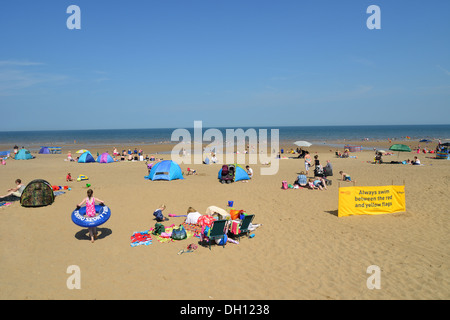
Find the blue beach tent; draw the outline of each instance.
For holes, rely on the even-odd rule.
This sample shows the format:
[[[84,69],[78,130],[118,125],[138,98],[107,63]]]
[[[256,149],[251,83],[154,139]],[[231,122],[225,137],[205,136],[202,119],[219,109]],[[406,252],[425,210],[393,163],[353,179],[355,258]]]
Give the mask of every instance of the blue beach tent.
[[[39,154],[50,154],[50,151],[48,147],[42,147],[39,152]]]
[[[184,179],[182,173],[180,166],[176,163],[170,160],[165,160],[155,164],[152,168],[149,175],[144,178],[152,181],[159,180],[166,180],[168,181],[178,179]]]
[[[78,163],[86,163],[95,162],[95,160],[91,153],[89,151],[85,151],[79,158]]]
[[[20,149],[18,153],[15,156],[15,160],[24,160],[33,159],[33,157],[29,151],[25,149]]]

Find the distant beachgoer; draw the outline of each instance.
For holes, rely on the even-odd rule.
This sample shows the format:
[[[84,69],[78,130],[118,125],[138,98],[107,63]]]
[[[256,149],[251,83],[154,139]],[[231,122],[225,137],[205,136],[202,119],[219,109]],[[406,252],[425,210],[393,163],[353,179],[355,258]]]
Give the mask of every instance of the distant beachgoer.
[[[374,160],[375,160],[375,163],[377,163],[381,164],[382,162],[382,154],[381,152],[377,152],[377,153]]]
[[[299,185],[301,187],[306,187],[308,184],[307,178],[304,172],[305,171],[301,171],[297,178],[297,179],[294,183],[294,185]]]
[[[251,166],[247,165],[246,167],[247,173],[250,179],[253,177],[253,169],[249,167]]]
[[[197,171],[195,169],[191,168],[187,168],[187,174],[190,175],[196,175],[197,173]]]
[[[305,167],[306,175],[308,175],[310,167],[311,167],[311,157],[308,150],[307,152],[306,150],[304,158],[305,162]]]
[[[314,186],[314,181],[311,177],[309,180],[308,178],[308,182],[307,186],[308,188],[313,190],[316,189],[315,184]]]
[[[81,208],[82,205],[86,203],[86,215],[89,217],[93,217],[96,215],[95,204],[96,201],[103,205],[104,201],[97,198],[93,197],[93,190],[88,188],[87,193],[87,198],[86,198],[81,202],[77,205],[77,209]],[[97,239],[97,228],[95,227],[88,227],[89,233],[90,238],[92,243]]]
[[[415,156],[413,161],[411,161],[411,164],[414,165],[420,165],[421,163],[419,159],[418,160],[417,156]]]
[[[0,196],[0,198],[4,198],[11,195],[15,196],[20,198],[24,189],[25,189],[25,186],[22,184],[21,179],[16,179],[15,181],[16,187],[8,189],[7,191],[8,193],[2,196]]]
[[[324,168],[324,175],[325,177],[332,176],[333,176],[333,168],[330,160],[327,160],[327,163],[325,167]]]
[[[71,178],[71,173],[68,173],[66,177],[66,182],[73,181],[72,176]]]
[[[339,174],[341,174],[341,180],[344,181],[352,182],[351,176],[348,174],[342,171],[340,171]],[[357,182],[355,181],[353,180],[353,182]]]
[[[320,166],[320,162],[318,158],[318,155],[315,155],[314,158],[314,164],[315,168]]]
[[[314,186],[320,190],[327,190],[326,183],[324,179],[320,177],[316,177],[314,181],[313,182]]]

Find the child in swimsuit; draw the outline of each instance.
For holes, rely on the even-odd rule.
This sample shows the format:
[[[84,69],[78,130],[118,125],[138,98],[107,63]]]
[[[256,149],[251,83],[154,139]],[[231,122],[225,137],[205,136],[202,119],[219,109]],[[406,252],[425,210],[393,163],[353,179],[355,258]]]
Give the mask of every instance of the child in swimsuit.
[[[93,197],[93,190],[88,188],[87,193],[87,198],[85,198],[79,205],[78,203],[78,207],[81,207],[85,202],[86,204],[86,215],[89,217],[94,217],[96,214],[95,205],[95,201],[99,202],[103,205],[104,201],[97,198]],[[89,232],[89,235],[91,239],[92,244],[96,238],[97,240],[97,232],[96,227],[90,227],[88,228]]]

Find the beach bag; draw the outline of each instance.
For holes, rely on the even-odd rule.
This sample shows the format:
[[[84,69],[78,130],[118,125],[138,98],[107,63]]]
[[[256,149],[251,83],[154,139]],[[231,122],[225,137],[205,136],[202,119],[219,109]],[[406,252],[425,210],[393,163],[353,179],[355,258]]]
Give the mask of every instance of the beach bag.
[[[156,223],[155,226],[154,230],[152,232],[153,235],[159,235],[164,232],[165,232],[165,228],[163,224],[160,223]]]
[[[287,181],[282,181],[282,189],[284,190],[288,189],[288,186]]]
[[[172,233],[171,238],[175,240],[182,240],[187,238],[187,234],[186,231],[182,225],[181,224],[178,228],[174,228],[172,231]]]

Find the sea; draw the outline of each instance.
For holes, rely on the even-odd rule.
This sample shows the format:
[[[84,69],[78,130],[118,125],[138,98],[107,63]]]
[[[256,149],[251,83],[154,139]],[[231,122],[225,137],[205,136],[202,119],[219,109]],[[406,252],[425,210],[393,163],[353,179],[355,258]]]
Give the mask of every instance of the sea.
[[[374,141],[372,142],[391,140],[391,141],[408,139],[412,141],[418,141],[425,139],[437,142],[439,138],[443,142],[450,141],[450,124],[446,125],[382,125],[360,126],[297,126],[275,127],[233,127],[211,128],[220,130],[225,140],[227,129],[241,129],[245,131],[254,128],[259,135],[261,129],[267,129],[267,140],[269,144],[272,130],[278,129],[280,145],[292,143],[299,140],[307,141],[313,144],[329,145],[339,147],[336,141]],[[140,129],[115,129],[81,130],[35,131],[0,131],[0,145],[12,148],[16,145],[20,147],[24,147],[31,151],[39,150],[43,146],[74,146],[82,148],[84,146],[115,146],[119,149],[123,146],[135,146],[159,144],[169,144],[178,143],[180,138],[174,141],[171,140],[172,134],[177,128],[144,128]],[[181,128],[188,130],[194,140],[194,128]],[[203,133],[210,128],[202,128]]]

